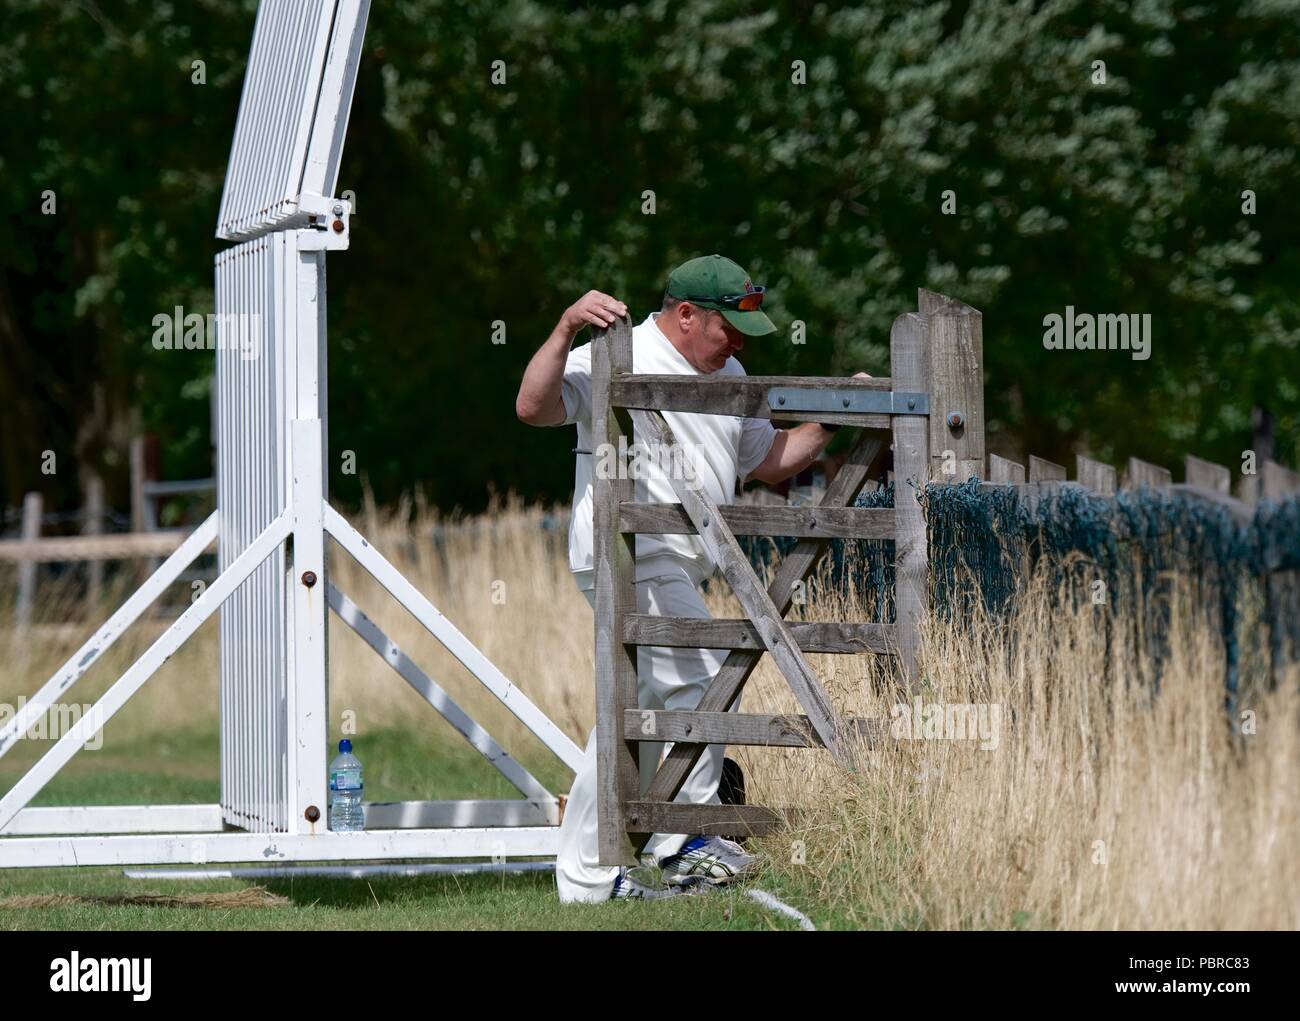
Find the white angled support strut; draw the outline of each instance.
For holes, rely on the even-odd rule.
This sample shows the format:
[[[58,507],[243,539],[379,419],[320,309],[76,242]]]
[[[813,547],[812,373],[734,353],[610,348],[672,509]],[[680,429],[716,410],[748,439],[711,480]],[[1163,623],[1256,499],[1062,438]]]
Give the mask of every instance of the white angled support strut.
[[[576,773],[583,758],[582,750],[562,731],[426,598],[345,519],[326,504],[324,511],[325,530],[517,717],[520,721],[572,770]]]
[[[217,515],[215,511],[191,534],[94,634],[62,666],[0,731],[0,756],[4,755],[37,720],[97,662],[116,641],[194,561],[217,537]]]

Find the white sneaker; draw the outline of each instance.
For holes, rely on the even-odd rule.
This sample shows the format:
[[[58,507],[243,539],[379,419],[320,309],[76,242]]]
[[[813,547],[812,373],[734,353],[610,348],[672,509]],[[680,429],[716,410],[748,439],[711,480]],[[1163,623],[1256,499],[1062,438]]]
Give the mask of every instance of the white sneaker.
[[[665,875],[661,878],[655,875],[653,871],[643,866],[631,869],[624,866],[620,868],[610,899],[654,899],[707,892],[711,887],[710,883],[698,876]]]
[[[759,871],[759,863],[756,857],[747,853],[738,843],[723,837],[715,836],[696,836],[687,842],[678,853],[663,859],[660,865],[666,876],[683,878],[692,877],[700,878],[717,885],[750,878]]]

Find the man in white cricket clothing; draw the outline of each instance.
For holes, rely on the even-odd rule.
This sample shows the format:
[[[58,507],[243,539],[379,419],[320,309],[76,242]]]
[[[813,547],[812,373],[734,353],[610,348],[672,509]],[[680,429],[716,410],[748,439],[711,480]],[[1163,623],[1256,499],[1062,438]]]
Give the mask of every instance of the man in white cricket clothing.
[[[633,327],[633,371],[638,374],[745,375],[737,358],[748,338],[770,335],[777,329],[761,308],[764,292],[737,263],[716,254],[690,260],[670,273],[661,310]],[[685,834],[655,834],[643,850],[659,864],[665,880],[653,881],[620,867],[601,866],[597,861],[596,733],[593,729],[570,794],[561,828],[556,871],[557,890],[562,903],[668,896],[746,877],[756,869],[755,859],[731,840]],[[670,452],[643,448],[642,471],[631,467],[639,501],[678,502],[666,472],[683,469],[693,485],[703,486],[718,504],[731,503],[738,482],[752,477],[773,484],[808,468],[828,443],[834,428],[812,423],[777,431],[768,420],[664,411],[679,447]],[[515,406],[520,421],[536,426],[576,425],[578,443],[569,545],[570,566],[579,588],[594,606],[593,549],[593,471],[602,469],[604,451],[592,451],[591,343],[570,350],[574,338],[587,325],[606,328],[628,313],[625,304],[608,295],[592,290],[567,309],[525,371]],[[709,617],[697,587],[715,568],[697,535],[641,535],[637,536],[635,582],[638,612],[670,616]],[[638,698],[641,709],[694,710],[725,658],[727,651],[642,646],[638,651]],[[677,802],[717,804],[725,746],[709,745],[676,798]],[[658,768],[664,745],[643,743],[640,762],[643,787]]]

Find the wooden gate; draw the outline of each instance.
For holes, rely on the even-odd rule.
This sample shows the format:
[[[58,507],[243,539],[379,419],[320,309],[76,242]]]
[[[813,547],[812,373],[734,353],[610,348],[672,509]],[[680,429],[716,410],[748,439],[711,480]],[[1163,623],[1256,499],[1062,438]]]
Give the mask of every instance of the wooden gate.
[[[670,476],[678,503],[638,503],[630,472],[598,472],[594,482],[594,567],[600,862],[607,865],[630,863],[653,833],[768,833],[781,823],[777,813],[760,806],[678,804],[673,801],[708,744],[823,747],[850,769],[868,721],[841,718],[803,655],[809,652],[895,656],[902,685],[918,685],[918,628],[928,604],[927,540],[918,491],[931,476],[963,479],[984,472],[981,314],[960,302],[923,289],[918,312],[899,316],[891,331],[891,378],[878,379],[798,377],[723,377],[633,374],[631,326],[625,319],[598,333],[592,344],[593,442],[618,452],[638,441],[674,449],[676,441],[662,411],[714,414],[845,425],[861,430],[851,453],[817,506],[718,506],[704,488]],[[790,622],[783,619],[795,593],[835,538],[894,539],[896,552],[896,623]],[[747,615],[735,620],[655,617],[635,611],[634,542],[637,533],[697,534]],[[724,664],[693,711],[642,711],[637,702],[637,648],[642,645],[729,649]],[[806,715],[757,715],[730,712],[764,651],[771,654]],[[736,540],[737,535],[781,535],[799,539],[768,586],[763,585]],[[896,485],[892,509],[853,506],[865,482],[887,454],[892,439]],[[641,790],[637,750],[641,742],[672,742],[648,789]]]

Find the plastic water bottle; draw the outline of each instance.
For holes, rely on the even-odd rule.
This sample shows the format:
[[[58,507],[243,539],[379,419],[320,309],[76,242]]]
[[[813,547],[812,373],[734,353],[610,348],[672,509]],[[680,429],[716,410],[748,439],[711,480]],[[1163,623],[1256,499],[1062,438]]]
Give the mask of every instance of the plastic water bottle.
[[[362,765],[352,753],[351,740],[344,739],[339,742],[339,753],[329,766],[329,802],[328,807],[329,829],[335,832],[360,832],[364,830],[362,799],[363,794]]]

